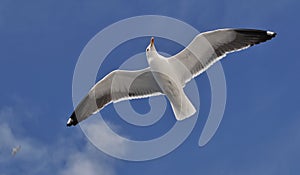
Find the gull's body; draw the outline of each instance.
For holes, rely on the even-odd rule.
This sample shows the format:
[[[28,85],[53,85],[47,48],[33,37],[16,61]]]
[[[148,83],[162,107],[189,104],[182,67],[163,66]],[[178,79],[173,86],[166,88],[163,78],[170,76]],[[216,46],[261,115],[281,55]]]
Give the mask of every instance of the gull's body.
[[[182,120],[188,117],[193,115],[196,111],[196,110],[190,101],[185,94],[183,88],[184,85],[180,82],[180,74],[174,65],[173,66],[169,59],[164,57],[157,52],[154,46],[154,40],[152,37],[150,47],[146,49],[147,56],[147,60],[153,74],[154,78],[158,84],[164,95],[166,95],[170,102],[176,118],[178,120]]]
[[[166,95],[170,102],[174,113],[177,120],[182,120],[193,115],[196,111],[193,105],[185,94],[183,88],[191,79],[205,71],[213,64],[231,52],[241,50],[268,40],[275,37],[276,33],[268,31],[249,29],[223,29],[202,33],[196,36],[192,42],[183,50],[177,54],[168,58],[164,57],[157,52],[154,44],[154,40],[152,37],[149,45],[146,49],[146,54],[149,67],[145,69],[133,71],[116,70],[107,75],[101,80],[90,90],[88,94],[78,105],[67,122],[67,126],[74,125],[100,110],[109,103],[124,100],[142,98],[158,95]]]

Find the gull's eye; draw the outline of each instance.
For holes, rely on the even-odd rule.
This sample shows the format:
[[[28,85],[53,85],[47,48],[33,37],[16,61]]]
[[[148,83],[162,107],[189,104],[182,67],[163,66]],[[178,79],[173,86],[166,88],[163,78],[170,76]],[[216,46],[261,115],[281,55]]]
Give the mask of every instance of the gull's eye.
[[[149,48],[147,48],[146,51],[149,51]]]

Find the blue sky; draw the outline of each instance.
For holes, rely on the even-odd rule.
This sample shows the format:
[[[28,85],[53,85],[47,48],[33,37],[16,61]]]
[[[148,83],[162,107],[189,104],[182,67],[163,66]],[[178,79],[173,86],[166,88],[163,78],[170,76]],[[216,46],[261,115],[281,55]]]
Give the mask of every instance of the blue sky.
[[[2,81],[0,95],[0,175],[23,174],[108,174],[141,174],[148,175],[165,173],[178,175],[186,173],[193,174],[298,174],[300,154],[298,150],[300,143],[299,123],[300,85],[298,80],[300,61],[297,54],[299,47],[297,39],[300,38],[298,30],[300,24],[298,19],[300,3],[296,0],[230,1],[179,1],[165,2],[152,0],[130,4],[122,1],[110,1],[106,2],[94,1],[18,1],[0,0],[0,77]],[[72,84],[73,74],[77,60],[82,50],[92,37],[107,26],[125,18],[151,14],[168,16],[184,21],[200,31],[204,31],[227,27],[267,29],[277,32],[278,36],[271,41],[240,52],[231,54],[221,61],[225,72],[227,88],[227,102],[223,120],[217,132],[211,141],[203,147],[198,147],[198,140],[208,115],[210,104],[210,90],[207,75],[203,74],[196,78],[201,98],[201,107],[197,123],[191,134],[183,144],[170,154],[158,159],[142,162],[133,162],[116,159],[105,154],[94,147],[83,134],[79,127],[66,128],[65,124],[73,109],[72,98]],[[158,124],[150,127],[142,128],[131,126],[115,116],[105,118],[118,127],[121,134],[139,139],[156,137],[165,132],[173,125],[174,119],[164,117]],[[111,56],[117,56],[114,61],[107,61],[104,68],[99,70],[97,79],[101,78],[112,70],[118,68],[124,60],[120,55],[125,54],[129,56],[145,50],[150,38],[141,38],[119,47]],[[141,114],[148,111],[146,100],[131,102]],[[162,41],[159,50],[175,54],[180,47],[170,47]],[[23,147],[15,157],[10,156],[11,148],[18,145]],[[113,106],[109,105],[102,113],[113,113]],[[137,49],[129,49],[133,45],[138,45]],[[160,45],[157,39],[157,47]],[[172,113],[170,109],[166,113]]]

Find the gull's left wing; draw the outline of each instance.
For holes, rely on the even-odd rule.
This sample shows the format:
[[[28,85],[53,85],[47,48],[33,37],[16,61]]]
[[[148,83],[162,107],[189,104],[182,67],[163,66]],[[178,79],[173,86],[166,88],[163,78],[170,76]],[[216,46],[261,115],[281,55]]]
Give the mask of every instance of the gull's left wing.
[[[198,34],[186,48],[177,54],[169,58],[169,62],[175,67],[175,69],[182,73],[180,75],[181,82],[183,86],[194,77],[200,74],[209,68],[213,64],[222,58],[228,53],[244,49],[249,47],[271,39],[276,36],[276,33],[268,31],[259,30],[253,29],[222,29],[218,30]]]

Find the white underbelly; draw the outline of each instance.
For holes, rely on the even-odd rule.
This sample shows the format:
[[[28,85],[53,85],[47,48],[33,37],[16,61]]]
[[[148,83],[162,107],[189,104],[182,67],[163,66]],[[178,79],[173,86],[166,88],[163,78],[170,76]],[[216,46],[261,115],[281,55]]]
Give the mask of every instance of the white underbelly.
[[[179,76],[176,71],[170,64],[167,59],[157,58],[158,59],[151,60],[149,61],[149,65],[151,69],[154,73],[155,80],[156,80],[162,89],[164,89],[166,85],[166,83],[172,83],[172,87],[173,85],[175,89],[180,88],[178,89],[182,88],[182,86],[179,80]],[[170,81],[172,82],[169,82]]]

